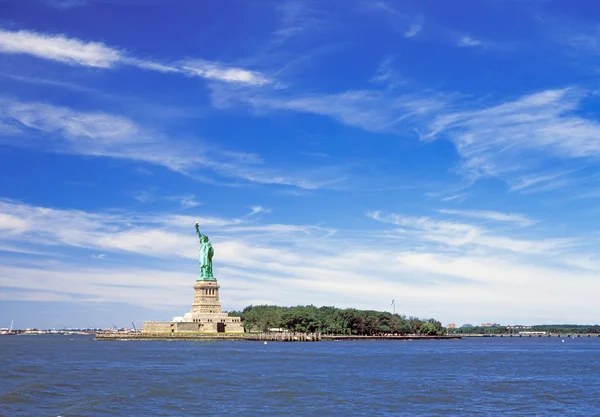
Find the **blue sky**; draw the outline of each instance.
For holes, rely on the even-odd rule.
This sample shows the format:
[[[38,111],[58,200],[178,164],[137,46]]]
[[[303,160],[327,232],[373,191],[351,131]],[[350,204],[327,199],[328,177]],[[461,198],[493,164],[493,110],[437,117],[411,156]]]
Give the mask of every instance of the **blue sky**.
[[[599,262],[600,144],[598,65],[600,61],[600,7],[593,2],[525,1],[400,2],[234,1],[229,2],[70,0],[0,1],[0,320],[22,327],[107,325],[166,319],[189,310],[197,268],[196,220],[215,246],[215,273],[222,286],[222,304],[228,310],[264,303],[286,305],[310,304],[385,310],[395,298],[398,312],[460,324],[493,321],[509,324],[598,322]]]

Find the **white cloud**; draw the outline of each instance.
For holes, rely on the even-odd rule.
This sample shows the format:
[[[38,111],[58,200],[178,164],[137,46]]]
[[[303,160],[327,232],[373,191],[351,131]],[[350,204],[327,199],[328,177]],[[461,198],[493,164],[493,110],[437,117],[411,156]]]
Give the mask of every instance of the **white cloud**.
[[[256,224],[254,225],[241,225],[227,226],[222,229],[226,233],[253,234],[256,232],[261,232],[265,234],[272,235],[277,234],[282,235],[300,233],[307,236],[311,236],[321,238],[334,235],[337,230],[320,226],[288,225],[290,224]]]
[[[510,184],[512,190],[535,189],[550,189],[567,184],[569,174],[579,167],[566,165],[570,159],[596,158],[600,157],[600,143],[597,139],[600,134],[600,125],[594,120],[573,114],[586,95],[583,91],[572,88],[565,88],[538,92],[480,110],[444,114],[434,118],[429,124],[430,132],[424,139],[444,136],[453,141],[459,154],[463,158],[465,171],[474,178],[482,176],[494,176],[502,178]]]
[[[253,216],[259,214],[267,214],[271,212],[271,210],[260,206],[255,206],[251,207],[251,212],[246,216]]]
[[[412,38],[416,36],[419,32],[421,32],[423,25],[423,17],[421,16],[417,16],[410,25],[408,29],[404,34],[405,39],[406,38]]]
[[[249,71],[241,68],[229,67],[225,67],[218,63],[201,60],[187,60],[189,61],[184,61],[180,64],[183,71],[190,74],[213,80],[246,84],[255,85],[262,85],[269,82],[264,76],[257,72]]]
[[[190,151],[184,143],[169,142],[160,134],[142,128],[127,118],[100,112],[81,112],[68,108],[33,102],[27,103],[5,99],[0,101],[0,118],[18,126],[21,130],[23,140],[8,142],[11,144],[21,146],[36,146],[42,149],[58,152],[138,160],[167,167],[175,171],[184,172],[194,166],[205,166],[209,163],[206,157],[198,147]]]
[[[229,83],[253,85],[262,85],[270,82],[265,76],[258,72],[204,60],[186,60],[170,64],[165,64],[133,57],[121,50],[111,47],[99,42],[89,42],[73,38],[69,38],[61,34],[44,34],[25,30],[17,31],[9,31],[0,29],[0,53],[13,54],[24,54],[73,65],[108,69],[119,65],[130,65],[143,69],[165,73],[176,73]]]
[[[456,193],[458,194],[454,194],[444,197],[442,197],[441,200],[447,202],[452,201],[461,202],[465,200],[468,198],[468,194],[466,193]]]
[[[47,133],[59,133],[70,139],[81,138],[87,138],[91,140],[108,144],[114,143],[133,142],[144,133],[132,122],[125,118],[100,112],[80,112],[67,108],[33,102],[29,103],[7,100],[0,100],[0,115],[6,120],[17,122],[25,127]]]
[[[510,213],[504,213],[495,211],[475,210],[465,210],[443,209],[437,211],[444,214],[451,214],[461,216],[493,221],[513,223],[522,226],[529,226],[535,223],[535,221],[522,214]]]
[[[155,202],[159,200],[163,200],[175,202],[183,209],[187,209],[191,208],[196,207],[203,204],[195,200],[195,195],[191,194],[176,196],[170,196],[162,197],[158,196],[153,192],[143,190],[131,194],[132,198],[143,204]]]
[[[479,40],[473,37],[465,35],[465,36],[460,37],[458,41],[457,46],[462,47],[470,47],[481,46],[483,43]]]
[[[83,6],[87,4],[88,0],[43,0],[47,5],[58,8],[63,9],[68,9],[70,8]]]
[[[221,149],[214,145],[209,146],[197,139],[185,141],[170,138],[162,133],[143,127],[124,117],[100,112],[81,112],[69,108],[34,102],[28,103],[0,98],[0,123],[7,123],[15,129],[13,134],[4,139],[5,143],[15,146],[34,146],[38,149],[54,152],[124,159],[159,165],[202,181],[210,181],[199,174],[203,171],[210,171],[222,177],[256,183],[282,185],[311,189],[330,187],[345,180],[340,168],[333,166],[320,167],[312,170],[299,167],[295,173],[292,167],[281,169],[265,165],[258,156]],[[188,205],[194,203],[189,199]]]
[[[562,187],[567,184],[567,180],[564,178],[571,172],[565,171],[567,172],[555,172],[548,174],[538,174],[528,175],[518,178],[510,188],[510,191],[520,191],[527,190],[544,191]]]
[[[40,58],[58,61],[72,65],[78,65],[102,68],[111,68],[120,62],[122,58],[122,53],[118,50],[108,47],[102,43],[90,42],[86,42],[75,39],[68,38],[62,35],[50,35],[27,31],[24,30],[15,32],[0,30],[0,52],[12,54],[26,54],[33,55]]]
[[[402,94],[395,91],[365,90],[349,90],[338,94],[322,95],[309,95],[287,96],[285,92],[271,91],[253,91],[245,89],[231,89],[226,86],[212,85],[212,99],[214,105],[219,108],[226,108],[240,103],[252,105],[257,111],[283,110],[314,114],[326,116],[345,124],[374,132],[387,132],[396,133],[405,129],[404,125],[408,122],[413,122],[432,117],[434,113],[448,107],[450,103],[450,98],[442,94],[429,93],[410,93]],[[391,78],[387,75],[380,74],[372,81],[383,81],[397,85],[399,80]]]
[[[195,195],[191,194],[187,195],[186,195],[178,197],[174,197],[170,198],[173,199],[179,202],[180,206],[185,209],[196,207],[203,204],[195,200]]]
[[[276,10],[281,14],[281,21],[278,29],[273,33],[276,37],[273,43],[280,44],[285,41],[304,35],[309,36],[317,32],[329,29],[333,23],[325,18],[324,14],[314,8],[310,7],[305,1],[291,0],[286,0],[276,3]]]
[[[422,28],[422,24],[421,24],[413,23],[415,24],[411,24],[409,28],[405,33],[405,37],[407,38],[411,38],[415,36],[420,32]]]
[[[530,245],[470,225],[439,221],[430,218],[375,214],[371,216],[416,231],[402,240],[390,240],[375,234],[346,230],[339,236],[317,226],[262,224],[237,219],[199,218],[159,214],[151,216],[132,213],[107,214],[43,208],[5,201],[0,204],[0,212],[7,216],[3,227],[13,230],[12,234],[1,233],[0,241],[61,251],[61,257],[39,256],[26,262],[4,258],[0,270],[0,286],[23,290],[2,298],[39,300],[51,295],[34,293],[40,287],[53,289],[51,296],[67,300],[86,299],[98,302],[123,302],[145,306],[175,306],[184,312],[189,306],[196,272],[197,240],[193,230],[194,220],[200,220],[202,231],[208,234],[215,248],[215,271],[222,286],[222,299],[226,308],[241,308],[255,300],[280,304],[310,304],[385,309],[391,297],[396,299],[399,312],[437,318],[447,321],[484,321],[489,315],[500,321],[521,322],[525,319],[587,321],[599,314],[600,309],[592,297],[580,297],[598,290],[598,263],[586,261],[586,270],[575,273],[567,264],[554,264],[564,256],[556,256],[563,248],[543,238],[532,240]],[[475,250],[447,251],[440,243],[451,245],[472,233]],[[107,254],[101,268],[97,264],[81,265],[80,251],[91,254]],[[498,241],[507,246],[520,244],[526,247],[513,251],[498,250]],[[538,252],[530,250],[535,241],[543,246]],[[125,263],[139,265],[135,268],[121,267]],[[166,320],[170,317],[148,317]]]
[[[122,61],[123,63],[143,69],[164,73],[183,73],[182,69],[177,66],[173,65],[162,64],[160,63],[128,57],[124,57]],[[200,75],[199,73],[195,75]]]
[[[405,229],[397,230],[396,233],[409,235],[413,239],[440,243],[450,248],[467,247],[479,247],[525,254],[532,254],[543,255],[553,254],[576,245],[574,239],[543,239],[527,240],[498,235],[483,227],[469,224],[444,221],[425,217],[411,217],[392,213],[386,214],[379,211],[368,213],[368,217],[381,222],[404,227]],[[468,214],[472,217],[477,216],[491,218],[502,221],[515,220],[514,216],[511,218],[500,213],[488,212],[462,212]]]
[[[4,233],[9,235],[15,233],[19,233],[25,230],[27,230],[28,226],[26,222],[22,219],[12,214],[0,212],[0,229]]]
[[[139,191],[131,194],[132,198],[141,203],[144,204],[155,201],[156,199],[155,195],[152,193],[148,191]]]
[[[0,200],[0,226],[4,230],[3,238],[18,242],[29,241],[34,235],[36,244],[49,245],[67,245],[84,248],[128,251],[145,254],[167,253],[182,256],[194,256],[193,247],[186,253],[182,247],[182,242],[189,242],[188,238],[182,237],[179,232],[187,229],[191,231],[189,236],[193,237],[193,226],[197,221],[201,228],[212,229],[240,224],[242,220],[207,217],[196,217],[177,215],[141,215],[124,213],[106,214],[89,213],[77,210],[63,210],[32,206],[6,200]],[[173,231],[166,234],[165,229]]]
[[[102,268],[81,266],[56,262],[52,262],[44,265],[34,263],[28,267],[12,266],[3,265],[0,269],[0,285],[24,290],[22,295],[17,295],[19,300],[40,301],[46,301],[45,297],[51,297],[60,301],[77,301],[83,298],[88,302],[96,302],[125,303],[150,307],[154,304],[157,307],[171,306],[184,303],[191,297],[185,290],[193,280],[180,271],[162,271],[158,269],[126,268],[117,270],[111,269],[104,263]],[[31,291],[35,292],[41,288],[47,289],[47,293],[27,295]],[[9,296],[0,296],[4,300],[15,300]],[[53,284],[40,286],[44,282]],[[140,292],[144,294],[143,298],[139,296]]]
[[[392,89],[406,83],[406,80],[399,74],[394,70],[393,65],[393,60],[389,58],[382,61],[377,70],[376,75],[370,80],[372,83],[379,84],[383,85],[389,89]]]

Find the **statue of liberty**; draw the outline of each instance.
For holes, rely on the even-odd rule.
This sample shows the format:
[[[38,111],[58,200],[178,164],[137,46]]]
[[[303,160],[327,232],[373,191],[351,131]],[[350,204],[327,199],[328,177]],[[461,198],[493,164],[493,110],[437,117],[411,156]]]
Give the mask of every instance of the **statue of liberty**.
[[[202,235],[199,229],[199,224],[200,223],[196,222],[195,226],[200,242],[199,256],[200,272],[200,276],[198,280],[215,280],[213,275],[212,264],[212,259],[214,255],[214,250],[209,240],[208,236]]]

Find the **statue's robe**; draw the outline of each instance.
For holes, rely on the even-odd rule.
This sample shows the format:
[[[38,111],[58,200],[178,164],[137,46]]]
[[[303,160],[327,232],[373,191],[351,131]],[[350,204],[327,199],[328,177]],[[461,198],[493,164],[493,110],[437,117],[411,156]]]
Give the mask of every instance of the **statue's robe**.
[[[214,250],[210,242],[202,242],[200,247],[199,254],[199,262],[201,270],[202,276],[208,278],[212,277],[212,259],[214,254]]]

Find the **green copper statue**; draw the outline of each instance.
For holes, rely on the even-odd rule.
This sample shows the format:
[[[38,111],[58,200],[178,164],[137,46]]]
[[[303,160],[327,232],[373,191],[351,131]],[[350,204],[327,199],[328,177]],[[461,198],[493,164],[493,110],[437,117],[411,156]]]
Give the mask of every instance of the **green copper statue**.
[[[202,235],[200,231],[198,222],[196,222],[195,226],[200,242],[199,256],[200,272],[200,276],[198,280],[215,280],[213,275],[212,264],[212,259],[214,255],[214,250],[209,240],[208,236]]]

